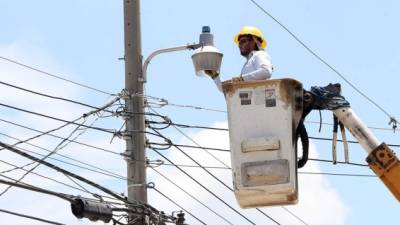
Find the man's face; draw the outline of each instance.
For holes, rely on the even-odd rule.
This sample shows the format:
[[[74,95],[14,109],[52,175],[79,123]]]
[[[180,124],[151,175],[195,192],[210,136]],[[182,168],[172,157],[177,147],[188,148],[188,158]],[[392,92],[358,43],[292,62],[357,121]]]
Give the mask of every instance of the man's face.
[[[246,57],[249,53],[255,49],[255,43],[252,37],[250,36],[243,36],[239,37],[239,47],[241,55]]]

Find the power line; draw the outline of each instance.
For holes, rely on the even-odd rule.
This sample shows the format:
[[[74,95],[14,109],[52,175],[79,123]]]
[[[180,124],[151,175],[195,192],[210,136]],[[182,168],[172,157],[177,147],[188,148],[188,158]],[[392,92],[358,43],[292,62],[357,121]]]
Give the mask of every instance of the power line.
[[[241,217],[245,219],[252,224],[256,224],[253,222],[248,218],[234,208],[228,203],[205,186],[196,179],[181,168],[173,163],[172,161],[162,154],[157,150],[152,148],[152,150],[162,157],[170,163],[174,165],[176,168],[187,176],[204,189],[232,210],[237,214],[241,216]]]
[[[65,225],[65,224],[52,221],[37,217],[31,216],[24,214],[10,211],[2,209],[0,209],[0,213],[1,212],[17,216],[29,219],[38,221],[50,224],[59,225]]]
[[[302,219],[295,214],[286,207],[284,206],[282,206],[283,209],[290,214],[296,218],[304,224],[307,225],[307,223]]]
[[[14,181],[15,182],[8,181],[1,179],[0,180],[0,184],[12,185],[13,186],[31,191],[58,197],[71,203],[74,203],[77,198],[84,199],[92,201],[105,203],[110,204],[120,204],[122,203],[106,201],[97,199],[93,199],[85,198],[78,196],[71,195],[59,192],[57,192],[42,188],[29,184],[23,182],[17,183],[16,180],[10,177],[0,174],[1,177],[4,177],[10,180]],[[124,205],[129,205],[130,207],[129,209],[123,208],[112,208],[112,211],[125,211],[123,212],[132,211],[138,213],[149,213],[144,210],[149,210],[154,213],[159,213],[157,210],[149,205],[145,204],[133,204],[129,202],[126,200],[119,200],[124,202],[126,204],[121,204]]]
[[[90,164],[67,156],[56,152],[55,155],[58,155],[62,157],[70,160],[93,168],[116,176],[122,176],[96,166]],[[34,144],[28,143],[26,143],[26,144],[42,150],[49,152],[51,152],[51,150],[44,148]],[[4,134],[0,132],[0,136],[1,135],[17,140],[20,140],[6,134]],[[31,152],[39,155],[44,156],[44,155],[30,151]],[[50,159],[56,160],[55,158],[51,158],[50,156]],[[72,165],[76,165],[74,164],[69,164]],[[27,150],[23,149],[26,151],[29,151]],[[4,170],[3,172],[0,173],[4,173]],[[6,171],[9,172],[11,171]],[[66,163],[65,161],[64,163]]]
[[[359,177],[370,177],[377,178],[377,176],[376,175],[362,174],[356,174],[340,173],[334,173],[318,172],[301,172],[303,171],[297,173],[301,174],[316,175],[327,175],[338,176],[342,176]]]
[[[40,174],[32,171],[31,173],[42,178],[53,181],[54,182],[65,186],[70,188],[84,192],[91,193],[86,191],[86,190],[81,189],[65,183],[54,179]],[[14,169],[19,169],[25,171],[29,171],[21,167],[15,165],[11,163],[7,162],[3,160],[0,160],[0,162],[1,162],[10,166],[14,167]],[[4,174],[4,171],[0,173],[3,174]]]
[[[119,200],[126,202],[127,201],[125,197],[122,197],[118,194],[117,194],[110,190],[85,178],[73,173],[54,165],[43,160],[41,160],[33,156],[19,150],[9,145],[2,142],[0,142],[0,146],[5,148],[13,152],[31,160],[38,162],[47,166],[59,172],[75,178],[88,184],[118,199]]]
[[[227,111],[218,109],[215,109],[203,107],[198,106],[188,105],[178,104],[172,103],[166,99],[152,96],[146,95],[146,99],[152,99],[157,100],[161,103],[156,103],[148,102],[148,106],[151,108],[153,107],[149,106],[152,104],[161,107],[169,105],[170,106],[182,108],[188,108],[198,110],[210,111],[215,112],[227,113]]]
[[[28,65],[22,63],[2,56],[0,56],[0,59],[5,60],[12,63],[26,68],[40,73],[48,76],[62,80],[82,87],[88,89],[104,94],[109,95],[113,95],[113,94],[90,86],[73,81],[62,77],[45,71],[38,69]]]
[[[80,126],[77,126],[70,134],[67,138],[62,140],[54,149],[55,150],[50,151],[49,154],[45,155],[41,160],[42,161],[54,154],[56,152],[67,146],[70,142],[66,144],[63,147],[62,145],[66,140],[67,139],[68,139],[78,130]],[[23,179],[31,172],[37,168],[40,164],[41,163],[37,163],[37,164],[19,178],[17,182],[19,182]],[[12,186],[10,186],[0,193],[0,197],[1,196],[7,192]],[[77,138],[86,131],[86,129],[84,130],[74,138],[72,139],[76,139]],[[33,163],[29,163],[22,167],[25,167],[35,163],[36,162],[31,162]],[[82,124],[87,120],[85,119]],[[92,123],[93,126],[93,124],[97,119]]]
[[[54,99],[68,102],[91,108],[93,109],[97,109],[99,110],[100,108],[85,103],[79,102],[78,101],[65,98],[54,96],[38,92],[24,88],[11,84],[1,81],[0,80],[0,84],[1,84],[17,89],[27,92],[37,95],[38,95]]]
[[[177,203],[169,197],[160,191],[156,188],[155,187],[151,187],[151,189],[155,190],[158,193],[167,199],[174,204],[180,208],[184,211],[186,212],[194,218],[201,223],[205,225],[207,225],[207,224],[196,216],[191,213],[191,212],[187,210],[183,207]]]
[[[59,130],[69,125],[72,122],[67,122],[69,123],[66,123],[60,126],[53,129],[49,130],[45,132],[41,132],[41,134],[33,136],[33,137],[23,140],[22,140],[18,142],[13,144],[12,146],[15,146],[32,140],[43,136],[51,133],[52,132]],[[80,117],[72,121],[73,122],[80,120],[83,117]],[[1,120],[0,118],[0,121],[4,121],[5,120]],[[0,149],[1,151],[3,148]]]
[[[170,120],[169,121],[163,122],[152,121],[148,121],[148,123],[155,124],[167,124],[183,128],[192,128],[212,130],[223,131],[229,131],[229,129],[227,128],[210,127],[206,126],[191,125],[185,124],[175,123]],[[188,145],[179,145],[183,147],[194,148],[200,148],[208,150],[227,151],[231,151],[228,149],[212,148]],[[309,139],[319,140],[332,141],[332,138],[325,138],[315,137],[309,136]],[[372,129],[385,130],[393,130],[391,129],[381,128],[377,127],[368,127]],[[400,147],[400,144],[386,144],[390,147]],[[348,143],[357,144],[360,142],[347,140]],[[157,145],[162,145],[166,146],[168,144],[162,144],[158,143]],[[339,139],[336,141],[343,142],[343,140]],[[326,123],[324,124],[332,125],[334,124],[331,124]],[[311,122],[314,123],[320,123],[318,122]],[[152,143],[155,144],[157,143]]]
[[[114,173],[103,169],[103,170],[107,172],[102,172],[97,170],[91,169],[87,167],[82,166],[68,162],[58,159],[50,157],[48,158],[50,159],[59,162],[76,167],[82,169],[83,169],[100,174],[111,177],[120,179],[126,181],[127,181],[127,178],[125,177]],[[45,155],[28,150],[27,149],[19,148],[22,151],[27,152],[40,156],[45,156]],[[9,171],[4,171],[7,172]]]
[[[375,130],[393,131],[393,128],[386,128],[378,127],[366,126],[370,129]],[[311,124],[320,124],[333,126],[333,123],[320,122],[314,121],[305,121],[306,123]],[[400,129],[398,128],[396,128],[395,131],[399,131]]]
[[[191,125],[179,123],[176,123],[169,120],[161,122],[157,121],[146,121],[150,124],[155,124],[170,125],[174,125],[181,128],[185,128],[202,129],[210,130],[223,131],[229,131],[229,129],[227,128],[214,127],[197,125]],[[393,131],[393,129],[392,128],[388,128],[376,127],[367,126],[369,129],[378,130]],[[305,123],[316,124],[320,124],[333,126],[333,123],[323,123],[315,121],[305,121]],[[397,131],[400,129],[398,128],[395,130]]]
[[[299,43],[310,53],[315,57],[321,62],[329,68],[336,74],[340,77],[357,92],[371,103],[374,105],[390,118],[390,123],[388,124],[394,123],[393,127],[395,127],[397,123],[397,120],[392,116],[384,109],[360,90],[347,79],[347,78],[331,65],[315,52],[302,41],[292,32],[284,25],[280,22],[266,10],[261,6],[254,0],[250,0],[253,4],[278,24],[287,32]]]
[[[221,215],[219,214],[208,206],[202,202],[197,198],[182,188],[176,183],[163,174],[159,171],[152,167],[150,167],[150,168],[165,179],[169,182],[173,184],[176,187],[185,193],[197,202],[205,207],[217,216],[222,219],[229,224],[230,224],[234,225],[231,222]]]
[[[184,136],[193,143],[199,147],[201,147],[201,145],[199,144],[193,139],[177,127],[175,126],[173,126],[176,130]],[[213,158],[219,162],[223,165],[227,167],[229,167],[229,166],[217,157],[209,152],[203,149],[205,153],[209,155]],[[154,113],[160,115],[157,111],[151,108],[150,108]],[[169,139],[163,136],[164,139],[167,140]],[[152,129],[157,133],[160,134],[156,130]],[[173,122],[170,119],[171,123]]]
[[[176,148],[183,154],[190,159],[196,164],[203,169],[207,173],[216,180],[228,189],[232,191],[233,193],[233,189],[227,185],[221,180],[212,173],[207,169],[205,168],[199,163],[185,152],[181,149],[175,145],[172,145]],[[267,217],[272,221],[276,223],[276,224],[280,224],[268,215],[261,211],[260,209],[256,208],[256,210],[263,214]],[[157,133],[165,138],[165,136],[164,136],[156,130],[153,130]]]
[[[310,172],[298,171],[298,174],[317,175],[325,175],[342,176],[369,177],[376,177],[375,175],[363,174],[358,174],[340,173],[335,173],[317,172]],[[173,165],[173,164],[164,163],[159,166],[175,166],[193,168],[203,168],[199,166],[193,165],[185,165],[177,164]],[[204,166],[202,167],[206,168],[211,169],[216,169],[231,170],[231,168],[220,167]],[[354,165],[354,164],[343,162],[342,161],[343,164]],[[333,162],[333,161],[326,160],[325,163],[326,161]],[[355,165],[359,165],[361,164],[357,164]],[[364,165],[367,166],[369,165]]]
[[[96,130],[113,134],[115,134],[115,131],[111,131],[107,129],[103,128],[95,127],[79,124],[75,122],[62,119],[51,116],[46,115],[28,110],[12,106],[6,104],[0,103],[1,107],[2,106],[27,113],[39,116],[50,119],[62,122],[73,124],[79,126]]]
[[[349,165],[354,166],[358,166],[367,167],[369,166],[365,164],[355,163],[340,161],[336,161],[337,164]],[[323,162],[332,163],[333,165],[334,161],[333,160],[319,159],[311,158],[307,159],[310,161],[314,161]]]
[[[63,137],[49,133],[50,132],[45,132],[32,128],[26,126],[0,118],[0,121],[16,126],[33,131],[40,133],[43,135],[47,135],[56,138],[61,139],[65,139],[65,137]],[[81,142],[74,140],[69,139],[67,140],[77,144],[99,150],[113,154],[120,155],[121,155],[121,153],[117,153],[111,150],[95,146],[91,145]],[[24,142],[26,142],[25,140]]]
[[[173,145],[180,147],[190,148],[199,149],[215,151],[230,152],[230,150],[228,149],[215,148],[207,147],[198,146],[190,145],[174,144]],[[153,145],[165,146],[169,146],[169,147],[165,149],[167,149],[172,145],[169,143],[159,143],[150,142],[146,143],[152,146],[153,147],[155,146]]]

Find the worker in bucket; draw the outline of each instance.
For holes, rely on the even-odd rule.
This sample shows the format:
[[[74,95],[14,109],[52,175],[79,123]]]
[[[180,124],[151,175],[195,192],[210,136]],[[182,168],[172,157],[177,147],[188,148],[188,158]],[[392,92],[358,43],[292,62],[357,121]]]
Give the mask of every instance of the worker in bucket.
[[[262,33],[258,28],[249,26],[244,26],[240,31],[234,38],[234,42],[238,45],[241,55],[247,59],[241,71],[240,76],[234,77],[232,79],[233,82],[245,81],[250,80],[263,80],[268,79],[272,76],[273,67],[271,62],[271,58],[265,50],[264,50],[267,45],[267,42]],[[218,89],[222,92],[222,87],[221,80],[218,74],[208,74],[214,81]]]

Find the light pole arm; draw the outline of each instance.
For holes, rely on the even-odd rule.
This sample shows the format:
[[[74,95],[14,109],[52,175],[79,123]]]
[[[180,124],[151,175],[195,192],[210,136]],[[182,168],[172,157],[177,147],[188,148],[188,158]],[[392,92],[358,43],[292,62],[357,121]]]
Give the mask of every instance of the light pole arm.
[[[160,54],[163,53],[178,51],[189,50],[193,50],[202,46],[202,44],[190,44],[192,45],[188,45],[170,48],[160,49],[153,52],[147,57],[143,64],[142,71],[143,74],[141,82],[146,82],[147,80],[147,68],[150,63],[150,62],[155,56]]]

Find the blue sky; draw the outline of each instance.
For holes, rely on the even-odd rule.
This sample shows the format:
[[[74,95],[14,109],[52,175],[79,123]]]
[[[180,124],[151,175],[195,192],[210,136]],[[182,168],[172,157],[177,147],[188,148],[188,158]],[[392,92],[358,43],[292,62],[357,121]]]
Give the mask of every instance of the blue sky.
[[[87,84],[111,93],[119,93],[124,85],[124,62],[117,59],[123,57],[123,14],[122,1],[104,0],[41,1],[2,1],[0,19],[0,56],[10,58],[81,83]],[[368,126],[390,128],[388,124],[389,118],[311,54],[279,25],[248,0],[226,1],[197,0],[183,1],[174,0],[164,1],[147,0],[141,2],[142,38],[142,51],[144,58],[157,49],[179,46],[196,42],[203,25],[209,25],[215,37],[215,44],[224,55],[220,77],[227,79],[237,76],[244,62],[233,42],[234,35],[245,25],[257,26],[263,31],[269,43],[267,48],[275,68],[273,78],[294,78],[302,82],[305,88],[338,82],[342,84],[343,94],[350,102],[354,110]],[[341,73],[352,83],[394,117],[400,117],[397,97],[400,51],[398,26],[400,2],[394,1],[339,1],[258,1],[261,5],[316,53]],[[309,224],[396,224],[398,204],[380,181],[375,178],[301,175],[300,179],[303,196],[298,207],[288,207]],[[209,79],[195,77],[190,51],[165,54],[158,56],[149,64],[146,94],[167,99],[173,103],[220,109],[225,110],[225,100]],[[109,101],[110,97],[33,72],[1,60],[0,65],[0,75],[1,81],[99,106]],[[60,200],[16,189],[0,198],[1,207],[40,216],[69,224],[92,224],[87,220],[76,220],[69,211],[69,205]],[[67,119],[73,119],[86,112],[87,108],[37,97],[1,85],[2,95],[0,102],[34,110]],[[226,114],[186,108],[166,106],[157,110],[178,123],[212,126],[226,126]],[[63,150],[67,154],[121,174],[125,174],[125,162],[122,158],[72,145]],[[172,187],[163,189],[168,183],[149,169],[149,180],[154,182],[165,193],[173,196],[193,212],[213,224],[214,216]],[[26,124],[45,131],[60,124],[10,110],[2,107],[0,111],[1,118]],[[219,209],[220,213],[240,224],[244,223],[214,199],[192,185],[174,169],[163,166],[158,169],[182,182],[186,182],[200,198]],[[115,138],[110,145],[110,135],[88,130],[79,140],[122,152],[124,148],[124,142]],[[310,163],[303,171],[317,171],[337,173],[371,174],[369,168],[340,165]],[[197,130],[185,130],[203,145],[227,147],[227,135]],[[125,183],[120,181],[70,168],[120,192],[124,191]],[[265,208],[267,212],[283,224],[303,224],[279,208]],[[331,159],[331,142],[313,140],[313,148],[320,159]],[[152,191],[148,191],[150,203],[168,213],[177,208]],[[330,138],[332,127],[324,124],[319,134],[318,124],[306,123],[310,136]],[[388,130],[373,130],[379,140],[398,145],[398,134]],[[31,137],[34,133],[2,123],[4,132],[20,138]],[[350,144],[350,158],[352,162],[363,163],[366,155],[359,145]],[[77,194],[74,190],[64,188],[29,176],[26,181],[51,189]],[[211,179],[204,178],[215,192],[221,194],[234,205],[233,195]],[[95,125],[118,129],[122,124],[121,118],[101,118]],[[174,129],[162,131],[177,143],[190,143]],[[243,210],[246,214],[259,224],[273,224],[253,211]],[[27,162],[12,154],[1,151],[1,157],[18,165]],[[213,165],[219,165],[203,154],[189,150],[199,161]],[[32,142],[52,148],[56,144],[55,139],[42,138]],[[177,162],[191,163],[176,152],[172,150],[165,153]],[[2,214],[7,222],[17,224],[26,224],[30,221]],[[230,171],[213,171],[230,185]],[[59,175],[39,166],[38,171],[65,180]],[[331,123],[331,112],[322,112],[323,122]],[[319,121],[318,112],[312,112],[307,121]],[[195,176],[203,177],[201,171],[189,170]],[[312,190],[319,199],[310,201],[313,196],[308,189]],[[149,150],[149,157],[155,159],[160,158]],[[199,223],[188,216],[189,224]],[[227,155],[220,154],[221,159],[229,161]],[[58,132],[65,136],[71,129]],[[338,148],[341,157],[342,146],[338,142]],[[14,142],[0,136],[1,141]],[[4,165],[0,165],[1,170],[9,169]],[[29,199],[30,205],[22,199]]]

